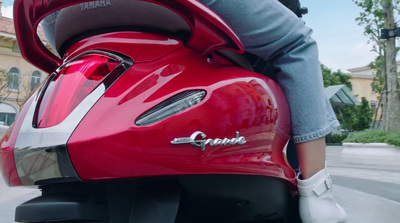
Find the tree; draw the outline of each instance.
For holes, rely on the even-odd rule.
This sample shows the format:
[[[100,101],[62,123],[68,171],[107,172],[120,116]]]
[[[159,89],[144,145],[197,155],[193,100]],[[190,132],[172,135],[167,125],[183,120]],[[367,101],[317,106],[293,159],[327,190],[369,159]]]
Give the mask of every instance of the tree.
[[[3,69],[0,69],[0,103],[1,103],[6,99],[8,98],[11,92],[12,91],[8,89],[8,83],[10,79],[10,77],[7,71]]]
[[[396,56],[397,52],[395,42],[395,37],[389,37],[386,41],[385,51],[386,53],[386,79],[387,101],[386,126],[384,126],[385,130],[392,131],[400,131],[400,81],[397,73],[397,69]],[[395,30],[396,26],[394,19],[394,7],[393,0],[381,0],[381,3],[383,11],[383,16],[386,29],[391,30]],[[399,1],[394,1],[398,3],[399,5]],[[391,33],[389,30],[389,34]]]
[[[30,90],[29,84],[25,82],[20,82],[20,90],[17,92],[15,101],[18,106],[19,106],[19,110],[21,110],[26,101],[27,98],[29,98],[29,94]]]
[[[370,63],[369,66],[372,69],[376,71],[371,84],[372,89],[379,93],[378,100],[379,101],[376,108],[373,120],[372,128],[379,128],[380,124],[381,123],[375,124],[378,119],[382,120],[383,111],[384,107],[382,110],[381,117],[378,117],[378,113],[380,108],[381,108],[382,103],[387,100],[383,100],[385,95],[383,95],[383,91],[386,89],[385,86],[385,78],[383,77],[382,70],[381,68],[384,67],[383,71],[387,67],[382,65],[385,63],[385,58],[382,56],[378,56],[375,60],[375,61]],[[385,99],[387,98],[386,96]]]
[[[385,47],[385,41],[380,38],[380,30],[384,28],[383,16],[383,12],[379,2],[382,0],[353,0],[353,2],[363,10],[355,20],[357,21],[359,26],[364,26],[364,34],[368,39],[368,43],[373,44],[373,51],[379,54],[379,56],[383,56]]]
[[[382,116],[383,127],[385,130],[394,131],[400,130],[400,86],[397,72],[396,55],[397,50],[395,45],[395,41],[394,37],[390,37],[387,41],[380,39],[380,30],[384,28],[390,30],[389,34],[392,34],[395,27],[393,12],[399,12],[400,0],[353,0],[353,2],[363,10],[356,19],[359,25],[364,26],[364,35],[369,38],[369,42],[373,44],[373,51],[378,53],[377,59],[375,61],[375,68],[377,68],[377,74],[379,71],[381,76],[376,78],[378,81],[383,78],[383,82],[374,82],[375,86],[382,84],[380,100],[383,107]]]
[[[373,112],[369,104],[368,100],[364,97],[362,97],[361,105],[360,106],[356,106],[355,111],[354,111],[357,118],[357,119],[353,124],[352,122],[352,127],[354,131],[359,131],[364,130],[370,128],[372,120]]]
[[[335,111],[337,117],[343,128],[344,128],[350,131],[358,131],[370,128],[371,123],[372,121],[373,113],[368,101],[364,96],[362,102],[360,106],[345,106],[336,108]],[[325,87],[334,85],[338,85],[342,84],[347,86],[350,89],[352,89],[352,85],[350,81],[351,77],[350,75],[344,73],[339,70],[335,72],[323,65],[321,65]]]
[[[350,81],[351,77],[350,75],[344,73],[340,70],[339,70],[335,72],[331,72],[333,71],[324,65],[322,63],[321,66],[323,77],[324,85],[325,87],[330,86],[343,84],[347,86],[350,89],[352,89],[352,85]]]
[[[19,107],[19,109],[21,109],[26,99],[29,92],[29,88],[28,83],[24,82],[23,83],[22,76],[16,83],[19,87],[18,91],[10,89],[9,86],[9,82],[12,81],[12,77],[9,72],[3,69],[0,69],[0,103],[2,103],[8,98],[11,96],[17,98],[14,98],[16,103]],[[13,93],[13,95],[10,94]]]

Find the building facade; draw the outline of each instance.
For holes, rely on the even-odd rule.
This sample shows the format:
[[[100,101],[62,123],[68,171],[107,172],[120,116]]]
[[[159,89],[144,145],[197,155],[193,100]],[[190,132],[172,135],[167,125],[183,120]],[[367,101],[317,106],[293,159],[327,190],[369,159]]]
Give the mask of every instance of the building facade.
[[[377,106],[379,94],[379,93],[374,90],[371,85],[372,84],[375,71],[368,66],[363,66],[365,67],[360,67],[356,68],[348,69],[352,78],[351,77],[350,81],[352,84],[352,93],[358,97],[359,100],[363,97],[364,97],[369,101],[372,108],[378,107]]]
[[[379,102],[379,92],[375,91],[372,87],[373,78],[376,72],[376,71],[372,69],[368,66],[363,66],[365,67],[360,67],[349,69],[348,70],[351,77],[352,89],[352,93],[357,96],[357,98],[361,100],[362,97],[365,97],[369,101],[372,109],[375,113],[378,108],[377,120],[381,120],[381,108],[382,107],[378,106]],[[400,72],[400,61],[397,61],[397,68]]]
[[[3,17],[0,10],[0,124],[11,125],[15,119],[28,95],[47,77],[47,74],[24,60],[21,55],[16,38],[14,27],[13,20],[9,18]],[[39,36],[43,37],[42,32]],[[1,1],[0,3],[0,8],[1,10]]]

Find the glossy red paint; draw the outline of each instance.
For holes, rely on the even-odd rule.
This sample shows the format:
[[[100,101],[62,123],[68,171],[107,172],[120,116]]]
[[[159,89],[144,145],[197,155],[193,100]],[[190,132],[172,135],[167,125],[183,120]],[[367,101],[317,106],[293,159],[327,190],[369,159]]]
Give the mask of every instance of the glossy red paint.
[[[187,42],[183,43],[178,38],[156,34],[132,32],[116,32],[89,37],[74,44],[67,51],[62,60],[66,61],[89,50],[102,50],[126,55],[134,61],[134,65],[129,69],[107,90],[86,115],[76,128],[67,144],[69,157],[80,178],[84,181],[112,180],[142,177],[214,174],[230,174],[261,175],[279,178],[289,183],[291,190],[295,190],[295,176],[285,159],[283,150],[287,140],[278,135],[278,129],[285,134],[290,135],[290,125],[289,112],[285,98],[277,83],[264,76],[235,66],[215,53],[219,49],[227,49],[242,53],[244,49],[237,37],[227,25],[211,11],[194,0],[147,0],[167,7],[175,11],[185,19],[192,29],[192,34]],[[62,61],[47,50],[37,37],[35,32],[40,21],[50,13],[67,6],[84,2],[84,0],[46,0],[42,1],[28,0],[16,0],[14,4],[16,31],[22,54],[29,61],[43,70],[50,72],[59,67]],[[135,120],[142,114],[170,97],[188,90],[205,90],[207,94],[203,101],[189,109],[159,122],[146,126],[135,126]],[[21,113],[13,129],[2,141],[0,155],[5,167],[2,171],[12,186],[21,184],[16,174],[13,152],[14,146],[25,111]],[[174,145],[170,143],[176,138],[189,137],[198,130],[206,134],[205,139],[217,139],[245,137],[247,143],[241,144],[214,146],[206,146],[204,151],[190,144]],[[81,89],[64,88],[60,94],[67,94]]]
[[[22,185],[17,172],[14,155],[14,150],[17,139],[22,123],[29,108],[36,94],[34,94],[25,102],[25,106],[21,110],[14,123],[8,130],[0,142],[0,162],[2,173],[6,183],[10,186],[18,186]]]
[[[17,39],[23,57],[30,62],[41,69],[50,73],[62,64],[62,60],[49,51],[42,43],[36,32],[41,20],[51,13],[60,9],[87,1],[88,0],[44,0],[40,1],[32,0],[14,0],[14,21]],[[148,1],[163,5],[175,11],[182,16],[188,23],[192,29],[192,34],[186,46],[203,54],[208,54],[219,49],[228,49],[244,53],[244,49],[239,39],[229,27],[214,13],[206,7],[193,0],[177,0],[173,1],[167,0],[148,0]]]
[[[196,0],[178,0],[174,1],[166,0],[148,0],[146,1],[157,3],[176,11],[184,17],[192,28],[192,34],[190,40],[186,43],[186,47],[193,49],[205,55],[209,54],[216,50],[229,49],[240,53],[244,53],[244,48],[238,37],[233,31],[219,16]]]
[[[45,128],[54,126],[60,124],[101,82],[103,82],[107,75],[111,73],[120,63],[118,60],[105,55],[93,53],[89,53],[74,60],[66,64],[57,75],[53,74],[39,105],[37,108],[37,113],[35,119],[35,126],[38,128]],[[70,89],[80,89],[75,91],[70,91]],[[68,93],[63,92],[68,91]]]
[[[156,60],[170,53],[183,47],[182,41],[177,38],[164,35],[139,32],[120,32],[116,33],[107,33],[98,35],[79,41],[79,44],[73,44],[64,55],[66,61],[86,51],[88,47],[96,49],[117,52],[123,52],[130,51],[135,63],[148,62]],[[128,45],[125,43],[131,43]]]
[[[154,59],[135,64],[116,81],[98,101],[81,122],[72,135],[68,143],[68,149],[71,160],[79,176],[85,181],[155,176],[187,175],[196,174],[246,174],[271,176],[283,179],[295,184],[294,173],[285,161],[283,150],[286,143],[277,133],[277,128],[290,135],[289,113],[284,96],[276,83],[262,75],[229,65],[215,64],[204,56],[190,49],[183,47],[160,58],[156,53]],[[170,97],[184,91],[202,89],[207,92],[205,99],[199,104],[179,114],[148,126],[136,126],[135,121],[141,114]],[[201,131],[207,135],[207,139],[235,138],[237,132],[246,139],[247,144],[208,147],[203,151],[189,144],[174,145],[170,142],[176,138],[188,137],[196,131]],[[71,49],[82,51],[111,47],[115,42],[96,42],[91,46],[91,39],[76,43]],[[136,57],[140,57],[130,39],[122,38],[116,42],[127,47],[118,48],[118,53],[124,54],[136,61]],[[75,55],[70,49],[68,55]],[[118,34],[114,34],[114,38],[118,38]]]

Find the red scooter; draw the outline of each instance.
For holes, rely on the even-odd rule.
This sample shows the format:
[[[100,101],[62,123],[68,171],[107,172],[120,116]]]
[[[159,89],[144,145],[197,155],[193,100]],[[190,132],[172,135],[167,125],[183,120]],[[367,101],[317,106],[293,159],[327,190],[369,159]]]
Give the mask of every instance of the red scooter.
[[[101,0],[88,2],[83,0],[14,0],[14,17],[18,42],[24,58],[50,75],[26,102],[13,125],[1,141],[0,162],[3,176],[10,186],[38,185],[42,195],[17,207],[15,218],[16,222],[57,222],[148,223],[152,222],[215,223],[298,222],[295,173],[289,164],[285,153],[291,128],[288,108],[284,95],[275,81],[263,74],[269,73],[266,62],[246,53],[237,36],[216,14],[194,0]],[[43,44],[37,33],[40,22],[53,12],[58,12],[55,33],[56,54]]]

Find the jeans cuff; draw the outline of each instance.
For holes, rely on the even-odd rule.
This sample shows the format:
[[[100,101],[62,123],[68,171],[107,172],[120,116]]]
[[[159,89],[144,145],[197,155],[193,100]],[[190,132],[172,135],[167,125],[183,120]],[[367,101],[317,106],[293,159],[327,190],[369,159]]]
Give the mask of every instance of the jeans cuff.
[[[318,131],[311,133],[305,135],[293,136],[293,139],[294,143],[299,144],[297,143],[302,143],[315,140],[323,137],[327,135],[340,126],[339,122],[337,120],[333,120],[328,127],[325,128],[319,131]]]

